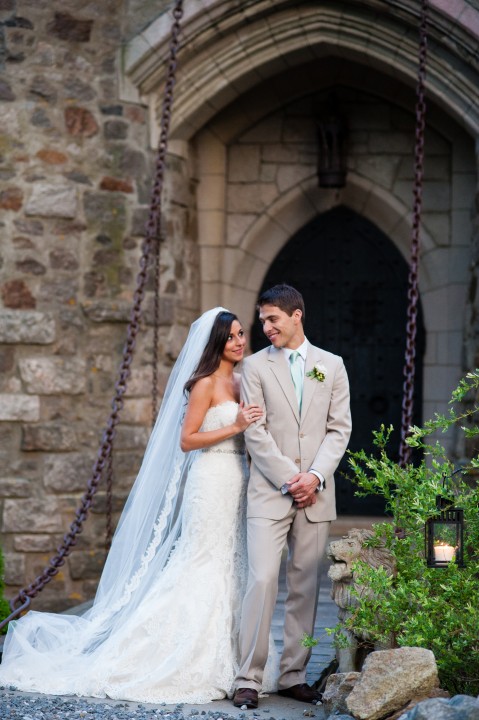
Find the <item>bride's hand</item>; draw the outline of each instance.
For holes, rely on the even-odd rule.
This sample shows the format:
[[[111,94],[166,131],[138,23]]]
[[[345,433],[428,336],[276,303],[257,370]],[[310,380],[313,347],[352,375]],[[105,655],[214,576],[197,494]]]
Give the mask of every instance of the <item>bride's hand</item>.
[[[235,424],[238,428],[239,432],[243,432],[250,424],[260,419],[263,414],[263,410],[257,405],[252,404],[246,405],[241,401],[236,419]]]

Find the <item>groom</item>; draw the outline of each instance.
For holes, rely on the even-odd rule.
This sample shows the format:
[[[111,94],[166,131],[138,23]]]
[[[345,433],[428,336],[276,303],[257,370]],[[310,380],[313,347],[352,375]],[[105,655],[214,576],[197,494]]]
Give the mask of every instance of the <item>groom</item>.
[[[304,634],[313,635],[319,588],[319,563],[325,549],[331,520],[335,519],[335,494],[333,474],[346,449],[351,430],[348,381],[342,358],[309,344],[303,330],[305,311],[302,295],[291,286],[282,283],[261,294],[258,305],[260,322],[272,346],[245,359],[242,375],[242,400],[265,408],[264,417],[245,430],[246,443],[251,459],[247,515],[249,575],[242,611],[240,635],[240,668],[235,681],[234,706],[256,708],[268,652],[270,627],[278,589],[278,579],[283,548],[288,544],[286,611],[284,625],[284,648],[280,663],[278,694],[306,702],[318,702],[320,695],[305,683],[306,665],[312,652],[300,644]]]

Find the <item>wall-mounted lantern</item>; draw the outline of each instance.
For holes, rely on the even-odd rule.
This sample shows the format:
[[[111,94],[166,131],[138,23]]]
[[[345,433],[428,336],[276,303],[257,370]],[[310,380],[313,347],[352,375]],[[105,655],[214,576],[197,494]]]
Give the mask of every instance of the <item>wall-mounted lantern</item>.
[[[328,188],[340,188],[345,187],[347,171],[347,122],[340,112],[336,98],[331,96],[323,111],[317,116],[318,140],[318,181],[319,187]]]

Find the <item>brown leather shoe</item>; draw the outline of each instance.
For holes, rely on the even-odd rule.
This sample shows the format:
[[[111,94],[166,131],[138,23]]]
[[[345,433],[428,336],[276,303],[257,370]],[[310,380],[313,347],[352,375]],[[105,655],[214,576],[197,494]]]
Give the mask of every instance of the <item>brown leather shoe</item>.
[[[312,688],[305,683],[302,683],[282,690],[278,690],[278,694],[282,696],[289,697],[302,702],[311,703],[315,704],[321,701],[322,694]]]
[[[239,688],[234,692],[233,702],[234,706],[238,707],[242,707],[244,705],[249,709],[256,709],[258,706],[258,691],[252,688]]]

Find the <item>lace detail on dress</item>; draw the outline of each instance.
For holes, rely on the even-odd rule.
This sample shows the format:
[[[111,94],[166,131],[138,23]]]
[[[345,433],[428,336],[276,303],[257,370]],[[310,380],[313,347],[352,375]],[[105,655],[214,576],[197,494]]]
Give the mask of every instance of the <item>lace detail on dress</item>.
[[[210,431],[226,425],[231,424],[235,421],[238,411],[238,404],[234,401],[226,401],[218,405],[209,408],[205,416],[201,429],[201,431]],[[222,441],[215,445],[203,449],[203,451],[210,452],[214,451],[224,453],[228,452],[245,454],[245,449],[243,433],[239,433],[232,437]],[[224,418],[228,418],[227,422]]]
[[[126,586],[122,595],[108,610],[95,617],[95,621],[102,622],[110,615],[119,611],[129,600],[132,594],[138,587],[149,566],[155,555],[156,551],[161,544],[164,531],[173,508],[173,500],[177,494],[177,486],[180,481],[181,471],[181,466],[179,462],[174,470],[173,474],[166,493],[165,501],[165,505],[154,526],[152,539],[146,551],[143,556],[139,567]]]

